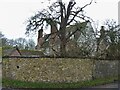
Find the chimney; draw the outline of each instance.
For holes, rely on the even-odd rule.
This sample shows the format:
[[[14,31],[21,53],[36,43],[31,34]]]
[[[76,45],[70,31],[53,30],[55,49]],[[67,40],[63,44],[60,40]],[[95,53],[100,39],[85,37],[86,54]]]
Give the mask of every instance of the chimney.
[[[105,35],[105,31],[104,26],[101,26],[100,33],[101,34],[100,37],[101,38],[103,39]]]
[[[56,24],[52,23],[54,24],[51,24],[51,33],[53,33],[57,32],[56,28]]]
[[[43,35],[43,29],[40,29],[38,32],[38,39],[42,37]]]
[[[56,41],[58,40],[57,37],[57,24],[55,22],[51,22],[51,26],[50,30],[51,28],[50,32],[51,36],[50,34],[50,39],[49,44],[51,48],[50,49],[50,55],[52,56],[56,56],[55,52],[56,53],[55,51],[58,51],[57,48],[56,42],[57,43]]]
[[[40,29],[38,32],[38,40],[37,44],[38,48],[40,48],[43,42],[43,29]]]
[[[51,26],[51,38],[50,43],[53,43],[51,44],[55,43],[56,39],[56,33],[57,31],[56,24],[52,23]]]

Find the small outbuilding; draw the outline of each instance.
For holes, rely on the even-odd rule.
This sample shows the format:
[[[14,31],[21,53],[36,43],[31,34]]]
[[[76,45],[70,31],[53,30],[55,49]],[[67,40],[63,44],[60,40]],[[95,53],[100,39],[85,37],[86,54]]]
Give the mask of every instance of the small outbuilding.
[[[14,48],[4,48],[2,51],[2,56],[15,56],[28,57],[43,57],[44,56],[43,52],[39,51],[31,50],[21,50],[17,47],[12,47]]]
[[[21,56],[20,50],[18,48],[14,47],[15,48],[6,48],[2,49],[2,56]]]

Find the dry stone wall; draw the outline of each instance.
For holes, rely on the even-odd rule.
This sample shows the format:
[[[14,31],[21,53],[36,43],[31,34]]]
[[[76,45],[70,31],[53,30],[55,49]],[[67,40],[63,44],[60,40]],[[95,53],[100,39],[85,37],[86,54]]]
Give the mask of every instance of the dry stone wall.
[[[94,66],[94,72],[93,73],[95,74],[93,74],[95,78],[103,78],[111,76],[115,77],[113,76],[118,76],[118,60],[95,60],[94,64],[93,62]]]
[[[15,58],[17,59],[10,58],[8,59],[3,60],[3,76],[6,77],[13,79],[21,80],[25,81],[40,82],[76,82],[80,81],[91,80],[92,78],[92,64],[91,60],[72,59],[68,58],[69,59],[56,58],[58,59],[49,58],[45,58],[25,59],[21,59]]]
[[[109,76],[117,75],[118,68],[117,63],[119,63],[115,60],[116,61],[112,61],[104,60],[106,61],[96,60],[84,59],[66,58],[4,58],[3,61],[3,77],[5,77],[13,79],[25,81],[40,82],[78,82],[82,81],[91,80],[94,78],[92,77],[97,78]]]

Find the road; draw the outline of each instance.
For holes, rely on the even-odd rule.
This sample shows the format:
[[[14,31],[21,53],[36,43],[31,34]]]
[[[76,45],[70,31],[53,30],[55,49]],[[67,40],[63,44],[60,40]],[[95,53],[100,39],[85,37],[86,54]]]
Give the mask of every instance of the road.
[[[91,87],[94,88],[118,88],[118,83],[112,83],[110,84],[109,84],[97,86]],[[120,87],[119,86],[119,88],[120,88]]]

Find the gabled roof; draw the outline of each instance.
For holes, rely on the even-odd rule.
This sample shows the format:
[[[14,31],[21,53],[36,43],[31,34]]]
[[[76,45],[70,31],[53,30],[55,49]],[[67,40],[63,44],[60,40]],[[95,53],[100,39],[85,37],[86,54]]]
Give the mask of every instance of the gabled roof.
[[[21,55],[21,54],[18,48],[14,47],[15,48],[6,48],[5,50],[5,47],[2,51],[2,56],[11,56],[11,55],[14,51],[18,51],[19,54]]]
[[[86,27],[88,22],[86,21],[87,22],[76,23],[72,25],[70,25],[70,26],[66,28],[67,32],[70,32],[76,30],[77,28],[80,29],[85,29]]]
[[[37,56],[44,56],[43,52],[39,51],[27,50],[20,50],[21,55],[24,56],[34,56],[32,55]]]
[[[44,56],[44,54],[43,53],[39,51],[29,50],[19,50],[19,49],[15,47],[13,48],[4,48],[2,52],[2,56],[10,56],[14,53],[13,52],[17,51],[20,55],[21,56]],[[16,56],[16,55],[15,54],[15,56]]]

